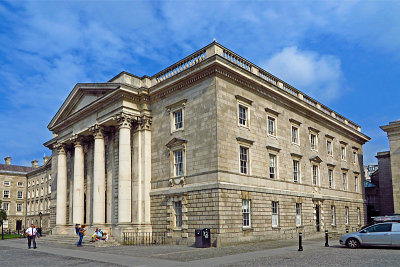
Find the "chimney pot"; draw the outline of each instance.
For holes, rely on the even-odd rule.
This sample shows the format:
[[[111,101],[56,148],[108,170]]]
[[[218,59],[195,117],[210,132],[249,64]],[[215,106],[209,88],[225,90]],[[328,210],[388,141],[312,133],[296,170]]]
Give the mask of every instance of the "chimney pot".
[[[11,159],[13,159],[9,156],[5,157],[7,158],[4,158],[5,162],[5,165],[11,165]]]
[[[48,160],[49,157],[48,156],[44,156],[43,161],[44,164],[46,164]]]

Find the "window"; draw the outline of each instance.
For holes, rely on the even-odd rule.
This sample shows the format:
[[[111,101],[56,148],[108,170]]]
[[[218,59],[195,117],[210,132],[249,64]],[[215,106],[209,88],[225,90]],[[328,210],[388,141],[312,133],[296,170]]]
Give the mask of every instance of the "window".
[[[251,226],[251,222],[250,205],[250,200],[248,199],[243,199],[242,202],[242,211],[243,223],[243,227],[249,227]]]
[[[279,202],[272,201],[272,227],[277,227],[279,224]]]
[[[27,196],[28,199],[30,199],[30,191],[28,191]]]
[[[310,134],[311,149],[313,150],[317,150],[317,136],[314,134]]]
[[[269,157],[269,177],[273,179],[277,178],[277,166],[276,168],[277,164],[276,155],[270,154]]]
[[[357,151],[353,151],[353,164],[356,164],[357,162]]]
[[[300,203],[296,203],[296,226],[300,226],[302,225],[301,210],[301,205]]]
[[[276,122],[275,118],[268,116],[268,135],[272,136],[276,136]]]
[[[51,175],[49,175],[48,178],[50,181],[52,179]]]
[[[329,169],[328,172],[328,176],[329,188],[334,188],[333,172],[333,170]]]
[[[347,174],[345,173],[343,173],[343,190],[347,190]]]
[[[36,197],[40,196],[39,195],[39,189],[37,187],[36,192]]]
[[[175,177],[182,176],[183,174],[183,152],[181,149],[179,150],[174,151],[174,175]]]
[[[358,176],[355,176],[355,192],[358,192],[359,190],[359,181]]]
[[[51,185],[49,185],[48,188],[48,194],[52,193],[51,192]]]
[[[293,160],[293,181],[295,182],[299,182],[299,176],[300,178],[299,171],[299,161],[297,160]]]
[[[10,198],[10,191],[8,190],[4,190],[3,193],[3,198]]]
[[[294,126],[293,125],[291,131],[291,135],[292,143],[295,144],[299,144],[299,137],[298,128]]]
[[[358,225],[361,225],[361,212],[359,206],[357,209],[357,221]]]
[[[39,182],[39,179],[37,179],[36,183],[38,186]]]
[[[346,160],[346,148],[343,144],[341,147],[341,158],[342,160]]]
[[[174,206],[175,222],[175,227],[182,227],[182,201],[177,201],[175,203],[174,201]]]
[[[19,187],[23,187],[23,182],[18,182],[17,185]]]
[[[346,205],[345,210],[345,224],[349,224],[349,209]]]
[[[331,140],[327,140],[327,153],[330,157],[331,156],[333,155],[332,146],[332,142]]]
[[[9,203],[3,203],[3,210],[8,211],[9,209]]]
[[[248,151],[249,149],[245,147],[241,146],[240,147],[240,173],[243,174],[248,174]]]
[[[248,127],[248,108],[242,105],[239,105],[239,125],[246,127]]]
[[[41,196],[45,195],[44,194],[44,188],[42,186],[41,191]]]
[[[28,183],[28,187],[30,187],[30,180]]]
[[[392,224],[388,223],[386,224],[378,224],[365,229],[366,232],[390,232],[392,227]]]
[[[18,199],[22,199],[23,197],[23,192],[22,191],[18,191],[17,193],[17,197]]]
[[[318,185],[318,177],[319,173],[318,166],[314,165],[312,167],[312,181],[313,185]]]
[[[22,212],[22,204],[21,203],[17,203],[17,210],[15,211],[19,212]]]
[[[44,177],[42,177],[41,181],[42,185],[44,181]]]
[[[335,209],[335,206],[332,205],[331,208],[331,225],[336,225]]]
[[[4,186],[10,186],[10,181],[4,181]]]
[[[173,113],[174,126],[174,130],[178,130],[183,128],[183,111],[184,110],[180,109],[174,112]]]

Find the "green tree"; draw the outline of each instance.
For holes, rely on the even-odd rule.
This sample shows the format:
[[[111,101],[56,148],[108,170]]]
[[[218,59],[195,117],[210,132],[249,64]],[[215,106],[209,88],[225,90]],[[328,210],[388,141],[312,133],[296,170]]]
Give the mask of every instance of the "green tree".
[[[0,211],[0,222],[1,226],[3,225],[3,221],[6,220],[7,220],[7,215],[6,211],[1,208]],[[2,202],[0,199],[0,206],[2,206]]]

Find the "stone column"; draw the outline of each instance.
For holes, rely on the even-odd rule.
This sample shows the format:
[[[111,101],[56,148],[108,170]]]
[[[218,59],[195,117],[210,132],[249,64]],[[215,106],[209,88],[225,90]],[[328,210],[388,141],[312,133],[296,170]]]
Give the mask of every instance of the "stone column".
[[[103,134],[103,130],[101,126],[96,125],[91,129],[94,133],[94,152],[93,189],[93,224],[105,224],[105,144]]]
[[[66,153],[62,144],[57,147],[58,151],[57,164],[57,190],[56,195],[57,193],[56,206],[56,226],[66,225],[66,212],[67,190],[67,160]]]
[[[119,146],[118,179],[118,223],[120,224],[131,223],[131,174],[131,117],[126,114],[122,113],[116,117],[119,122]]]
[[[84,153],[82,145],[80,140],[77,138],[74,144],[75,149],[74,158],[74,177],[73,206],[73,224],[84,224]]]
[[[133,136],[134,144],[133,163],[132,200],[132,222],[140,226],[144,229],[150,224],[150,198],[151,176],[151,133],[150,128],[151,122],[151,118],[143,115],[139,120],[136,130]]]

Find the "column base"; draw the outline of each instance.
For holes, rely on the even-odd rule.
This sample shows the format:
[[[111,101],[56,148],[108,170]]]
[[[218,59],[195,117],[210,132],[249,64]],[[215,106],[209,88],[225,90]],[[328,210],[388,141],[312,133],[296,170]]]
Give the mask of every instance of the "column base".
[[[75,229],[73,225],[69,225],[70,224],[66,225],[55,225],[57,226],[53,228],[51,232],[53,236],[54,235],[71,235],[75,234]]]

